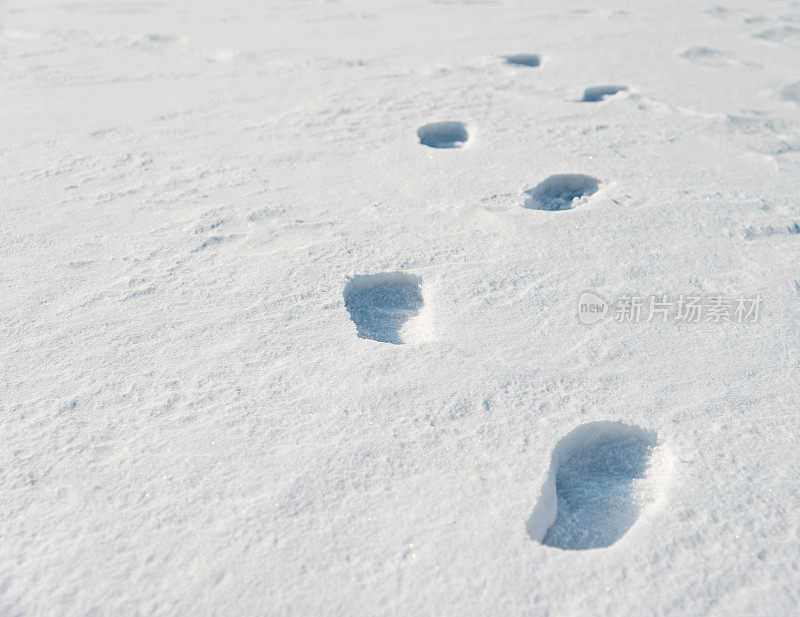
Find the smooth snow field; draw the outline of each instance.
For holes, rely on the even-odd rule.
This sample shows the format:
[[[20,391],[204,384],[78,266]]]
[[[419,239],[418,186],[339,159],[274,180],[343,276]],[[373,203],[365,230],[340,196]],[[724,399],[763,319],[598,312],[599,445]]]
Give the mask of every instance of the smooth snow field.
[[[726,617],[800,616],[800,3],[796,0],[601,0],[0,0],[0,617],[381,617]]]

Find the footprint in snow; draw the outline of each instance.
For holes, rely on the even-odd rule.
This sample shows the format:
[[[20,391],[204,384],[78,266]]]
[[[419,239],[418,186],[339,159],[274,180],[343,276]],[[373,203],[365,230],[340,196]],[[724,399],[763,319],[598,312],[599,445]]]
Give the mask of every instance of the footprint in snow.
[[[186,39],[171,35],[159,34],[152,33],[135,36],[130,39],[129,47],[145,52],[157,53],[161,53],[178,44],[186,44]]]
[[[655,433],[636,427],[617,422],[596,422],[581,426],[571,432],[558,443],[553,453],[550,469],[538,502],[527,524],[527,529],[531,538],[547,546],[571,550],[580,550],[607,547],[619,540],[634,524],[645,507],[654,500],[659,479],[663,471],[663,454],[657,446]]]
[[[800,105],[800,81],[794,83],[784,87],[781,91],[781,99]]]
[[[780,26],[763,31],[753,36],[759,39],[779,43],[787,43],[800,41],[800,28],[793,26]]]
[[[726,52],[703,46],[689,48],[679,53],[679,57],[688,61],[705,66],[717,68],[754,68],[760,66],[755,63],[742,61],[735,58]]]
[[[433,148],[462,148],[470,138],[466,127],[462,122],[454,121],[444,121],[424,125],[418,129],[417,133],[421,144]]]
[[[539,55],[533,54],[516,54],[512,55],[504,56],[506,63],[511,65],[531,67],[539,67],[541,63],[541,59]]]
[[[761,227],[755,226],[751,226],[745,229],[743,233],[746,240],[755,240],[772,236],[789,235],[800,235],[800,222],[795,221],[787,224],[770,225]]]
[[[410,331],[408,322],[418,315],[424,304],[420,286],[421,278],[401,272],[384,272],[379,274],[353,276],[348,281],[344,290],[344,302],[352,320],[356,326],[359,337],[376,341],[402,345],[414,338],[414,333]]]
[[[628,90],[627,86],[617,85],[605,85],[601,86],[598,86],[587,88],[584,91],[582,102],[600,102],[606,97],[612,96],[620,92],[623,92]]]
[[[551,176],[530,190],[526,191],[527,197],[524,203],[524,208],[550,211],[558,211],[571,209],[598,191],[600,184],[598,180],[590,176],[577,174],[560,174]]]

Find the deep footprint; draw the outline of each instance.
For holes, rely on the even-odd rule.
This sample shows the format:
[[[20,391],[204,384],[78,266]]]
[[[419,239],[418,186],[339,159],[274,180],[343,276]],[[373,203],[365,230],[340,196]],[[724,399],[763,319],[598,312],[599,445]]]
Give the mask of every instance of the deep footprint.
[[[623,92],[628,90],[627,86],[613,85],[605,85],[603,86],[596,86],[585,89],[583,97],[583,102],[599,102],[608,96],[612,96],[620,92]]]
[[[620,539],[634,525],[642,510],[655,498],[655,489],[651,461],[653,451],[656,446],[656,435],[652,432],[620,423],[599,422],[584,425],[572,431],[558,443],[553,454],[550,471],[538,503],[528,523],[529,535],[544,545],[569,550],[580,550],[608,547]]]
[[[444,121],[425,125],[419,128],[417,132],[421,144],[434,148],[460,148],[465,145],[469,137],[466,126],[462,122],[454,121]]]
[[[541,59],[539,55],[533,54],[515,54],[504,57],[507,64],[530,67],[538,67],[541,63]]]
[[[528,196],[524,204],[524,208],[551,211],[558,211],[571,209],[582,199],[590,196],[598,191],[600,183],[597,179],[589,176],[577,174],[559,174],[551,176],[542,182],[533,189],[525,192]]]
[[[351,318],[356,326],[359,337],[387,343],[400,344],[405,342],[402,331],[407,321],[418,314],[424,303],[420,287],[421,281],[418,277],[401,272],[385,272],[372,275],[358,275],[351,278],[344,289],[344,301]]]

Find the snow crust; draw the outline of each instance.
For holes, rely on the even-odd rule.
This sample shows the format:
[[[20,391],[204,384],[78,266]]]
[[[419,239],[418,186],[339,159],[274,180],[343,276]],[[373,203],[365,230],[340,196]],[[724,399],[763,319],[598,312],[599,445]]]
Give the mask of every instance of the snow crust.
[[[502,615],[772,617],[800,614],[800,352],[800,74],[800,6],[790,0],[564,2],[511,0],[170,0],[3,0],[0,14],[0,616]],[[578,322],[575,306],[584,291],[610,301],[625,294],[760,295],[764,301],[755,323]],[[606,446],[617,440],[621,461],[648,461],[623,474],[643,491],[591,510],[592,550],[565,550],[542,542],[558,519],[558,470],[562,469],[562,495],[614,496],[594,486]],[[597,179],[601,188],[563,212],[524,207],[538,185],[559,174]],[[426,147],[419,128],[439,122],[461,122],[469,137],[459,147]],[[610,84],[627,90],[584,103],[585,89]],[[568,524],[556,544],[582,549]],[[508,62],[516,55],[538,56],[539,66]],[[594,424],[636,427],[622,436]],[[574,430],[590,432],[562,453]]]

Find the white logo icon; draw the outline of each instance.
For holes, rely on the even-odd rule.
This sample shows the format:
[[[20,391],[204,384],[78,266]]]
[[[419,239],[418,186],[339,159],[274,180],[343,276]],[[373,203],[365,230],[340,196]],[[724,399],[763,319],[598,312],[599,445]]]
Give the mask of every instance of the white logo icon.
[[[592,292],[587,291],[581,294],[578,300],[578,318],[581,323],[585,325],[592,325],[604,319],[608,311],[609,305],[603,298]]]

